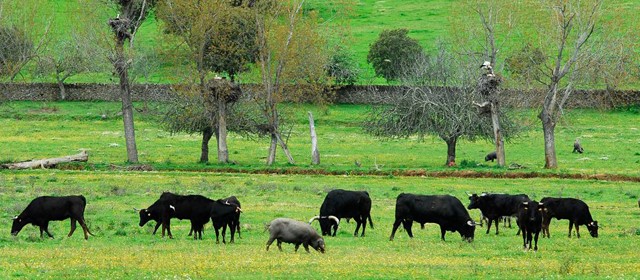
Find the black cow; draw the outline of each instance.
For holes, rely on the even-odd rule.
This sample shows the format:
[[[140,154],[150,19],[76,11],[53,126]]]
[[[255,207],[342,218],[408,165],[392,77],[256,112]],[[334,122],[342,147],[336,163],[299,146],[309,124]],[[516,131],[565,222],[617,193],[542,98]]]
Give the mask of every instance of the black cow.
[[[518,225],[522,232],[523,242],[523,248],[527,250],[531,249],[532,241],[535,241],[534,250],[536,252],[538,248],[537,244],[539,235],[542,227],[542,217],[545,207],[544,203],[539,203],[535,201],[526,201],[519,204],[518,217]]]
[[[417,222],[421,224],[428,223],[435,223],[439,224],[441,231],[441,239],[445,241],[445,231],[459,232],[462,238],[469,242],[473,241],[476,223],[470,217],[468,212],[458,198],[448,195],[418,195],[401,193],[397,198],[395,216],[395,220],[390,238],[390,241],[394,239],[395,233],[401,222],[409,237],[414,238],[411,230],[413,221]]]
[[[366,223],[368,219],[371,228],[374,228],[370,214],[372,202],[367,191],[352,191],[337,189],[329,192],[321,206],[320,211],[320,215],[312,218],[309,222],[310,224],[315,220],[319,220],[320,225],[323,236],[330,235],[335,236],[339,224],[339,220],[343,218],[348,219],[353,218],[357,224],[354,234],[356,237],[361,226],[362,230],[361,236],[365,236]],[[333,227],[333,234],[330,233]]]
[[[155,235],[158,229],[162,224],[162,216],[166,202],[176,198],[178,195],[168,192],[163,192],[158,200],[148,207],[140,210],[134,208],[134,210],[138,211],[140,219],[139,226],[142,227],[148,222],[152,220],[156,222],[153,233],[151,233]],[[192,235],[194,229],[192,224],[188,237]]]
[[[172,238],[170,230],[170,219],[174,217],[180,219],[190,219],[194,233],[194,239],[202,239],[202,233],[204,226],[210,219],[215,220],[220,217],[233,216],[229,213],[242,210],[237,206],[221,200],[215,201],[200,195],[186,195],[184,196],[177,196],[165,202],[164,211],[162,215],[163,233],[163,237],[166,229],[170,238]]]
[[[234,243],[234,237],[236,229],[240,237],[240,223],[239,219],[242,212],[240,202],[235,196],[232,196],[227,198],[217,200],[213,205],[211,211],[211,219],[216,235],[216,243],[219,243],[219,229],[222,228],[223,243],[226,243],[225,237],[226,233],[226,227],[229,226],[231,233],[230,243]],[[235,206],[235,208],[228,206]]]
[[[490,161],[492,162],[497,159],[497,153],[494,151],[490,153],[485,156],[485,161]]]
[[[492,222],[495,221],[496,227],[496,234],[500,233],[498,224],[501,217],[506,216],[513,216],[517,214],[519,206],[522,202],[530,201],[529,197],[524,194],[513,195],[503,194],[497,194],[483,193],[479,195],[475,194],[469,194],[470,203],[467,208],[470,209],[479,209],[483,215],[488,219],[488,225],[486,233],[489,233]]]
[[[39,226],[40,230],[40,237],[43,238],[43,232],[46,232],[49,237],[53,238],[53,236],[48,230],[48,225],[50,221],[61,221],[70,218],[71,224],[71,228],[68,237],[71,237],[76,228],[76,221],[79,222],[83,230],[85,239],[88,239],[88,235],[93,235],[89,230],[85,222],[84,216],[84,212],[86,205],[86,200],[84,196],[81,195],[77,196],[65,196],[61,197],[45,196],[34,198],[22,213],[14,218],[11,230],[11,235],[16,236],[26,224],[30,223],[35,226]]]
[[[569,198],[558,198],[546,197],[541,200],[545,205],[545,210],[543,220],[543,237],[550,237],[549,230],[549,225],[552,218],[569,220],[569,231],[568,235],[570,238],[573,225],[575,224],[576,234],[578,238],[580,237],[579,230],[579,225],[586,225],[589,232],[592,237],[598,237],[598,225],[597,221],[594,221],[592,217],[587,204],[579,199]]]

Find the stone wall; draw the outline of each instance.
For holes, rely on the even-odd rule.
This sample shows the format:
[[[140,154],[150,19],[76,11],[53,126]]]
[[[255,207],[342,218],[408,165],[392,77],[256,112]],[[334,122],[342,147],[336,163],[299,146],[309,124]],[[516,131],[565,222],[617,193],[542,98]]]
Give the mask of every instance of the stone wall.
[[[573,93],[566,106],[568,108],[602,108],[606,109],[618,107],[626,107],[640,104],[640,91],[628,91],[580,90]],[[60,99],[58,85],[49,83],[31,83],[27,84],[14,83],[10,84],[0,84],[0,98],[10,100],[56,101]],[[380,86],[345,86],[337,88],[333,101],[337,103],[352,104],[371,104],[380,95],[391,95],[400,93],[403,89],[395,86]],[[74,101],[119,101],[119,86],[115,84],[66,84],[67,100]],[[167,101],[171,95],[173,85],[145,84],[137,84],[132,86],[132,97],[134,101]],[[507,90],[503,92],[504,102],[507,106],[528,108],[539,107],[544,97],[544,91],[526,91]],[[243,90],[247,92],[254,91],[257,87],[250,85],[243,85]]]

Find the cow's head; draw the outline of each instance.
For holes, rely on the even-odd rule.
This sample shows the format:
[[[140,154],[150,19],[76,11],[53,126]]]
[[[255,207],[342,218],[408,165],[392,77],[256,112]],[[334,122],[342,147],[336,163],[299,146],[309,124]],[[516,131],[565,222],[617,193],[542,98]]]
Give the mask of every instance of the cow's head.
[[[28,225],[29,221],[23,217],[17,216],[13,218],[13,221],[11,231],[11,235],[16,236],[27,223]]]
[[[140,209],[139,212],[140,219],[139,226],[142,227],[148,222],[152,220],[156,220],[160,218],[159,217],[158,215],[154,215],[154,213],[148,209]]]
[[[470,202],[467,208],[467,209],[471,210],[472,209],[480,209],[480,207],[484,204],[485,196],[487,194],[484,193],[480,195],[473,193],[475,194],[468,194]]]
[[[591,223],[587,224],[587,229],[588,229],[591,236],[595,238],[599,237],[598,236],[598,229],[599,227],[597,221],[592,221]]]
[[[472,220],[468,220],[459,230],[459,232],[463,239],[469,242],[472,242],[474,238],[475,229],[477,224],[473,221]]]
[[[528,219],[529,222],[534,222],[538,221],[542,222],[542,218],[545,211],[546,211],[546,206],[545,208],[544,203],[539,203],[535,201],[524,201],[520,206],[520,210],[518,211],[522,212],[524,218]]]
[[[324,239],[320,237],[320,238],[316,240],[311,242],[310,245],[313,248],[318,251],[322,253],[325,253],[325,246]]]
[[[331,235],[331,231],[332,227],[336,227],[336,231],[339,225],[340,221],[337,217],[331,215],[329,216],[316,216],[312,218],[309,222],[310,225],[313,221],[318,220],[320,224],[321,230],[323,236]]]

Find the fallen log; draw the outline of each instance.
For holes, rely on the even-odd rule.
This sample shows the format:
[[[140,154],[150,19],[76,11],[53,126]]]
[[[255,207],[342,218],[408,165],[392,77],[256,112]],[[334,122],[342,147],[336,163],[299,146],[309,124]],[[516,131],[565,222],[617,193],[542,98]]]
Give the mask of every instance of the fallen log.
[[[13,163],[8,163],[0,165],[0,169],[18,169],[49,168],[55,168],[57,164],[61,163],[76,162],[88,162],[88,156],[87,152],[83,150],[80,154],[74,155],[57,158],[44,159]]]

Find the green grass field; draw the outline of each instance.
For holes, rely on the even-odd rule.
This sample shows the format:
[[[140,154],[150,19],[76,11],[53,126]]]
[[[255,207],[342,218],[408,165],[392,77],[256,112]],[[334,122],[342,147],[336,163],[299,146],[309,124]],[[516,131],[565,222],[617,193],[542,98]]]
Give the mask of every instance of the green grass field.
[[[481,278],[520,279],[524,277],[573,279],[600,278],[632,279],[638,277],[637,249],[640,244],[640,212],[637,203],[640,192],[640,183],[627,181],[587,180],[531,178],[527,179],[494,179],[391,175],[394,170],[444,171],[445,144],[435,138],[383,140],[364,135],[359,125],[367,110],[366,106],[337,105],[321,110],[315,107],[291,108],[295,125],[288,143],[298,164],[291,166],[280,156],[275,169],[296,170],[298,175],[227,173],[214,170],[263,171],[268,141],[246,139],[232,134],[229,138],[231,157],[238,164],[229,166],[197,164],[200,137],[181,134],[172,135],[161,129],[152,115],[136,114],[137,139],[142,163],[152,165],[157,171],[147,172],[124,171],[125,153],[121,119],[115,115],[120,104],[105,102],[11,102],[0,105],[0,162],[64,156],[88,149],[89,163],[67,166],[84,170],[0,170],[0,278],[108,279],[277,278],[379,278]],[[452,194],[468,205],[465,192],[484,192],[525,193],[537,201],[546,196],[577,197],[588,203],[594,217],[602,226],[599,239],[591,238],[582,226],[582,238],[567,238],[568,221],[552,221],[550,239],[540,239],[538,252],[525,252],[515,228],[502,230],[499,235],[484,233],[485,228],[477,228],[474,243],[463,242],[458,233],[447,233],[446,242],[439,240],[439,227],[429,223],[424,231],[414,226],[415,239],[410,239],[402,229],[393,242],[388,241],[394,217],[395,199],[402,192],[424,194]],[[491,143],[462,141],[458,149],[458,171],[529,175],[614,174],[637,178],[640,174],[640,150],[637,135],[638,114],[634,110],[612,111],[575,110],[557,128],[559,171],[543,171],[542,135],[533,111],[518,112],[524,121],[532,124],[530,130],[507,144],[507,161],[524,165],[526,169],[516,170],[501,169],[483,161],[484,155],[493,148]],[[317,214],[326,193],[335,188],[369,191],[373,201],[372,215],[375,229],[367,228],[367,237],[353,238],[354,223],[343,223],[337,237],[327,237],[327,254],[294,252],[292,245],[284,244],[284,252],[264,250],[268,237],[263,225],[276,217],[288,217],[305,221]],[[188,221],[173,221],[174,240],[151,235],[153,222],[142,228],[138,227],[138,215],[132,209],[150,206],[163,191],[204,195],[215,199],[235,194],[243,204],[242,237],[234,244],[215,244],[212,226],[206,226],[204,241],[194,241],[188,236]],[[17,237],[10,236],[11,218],[20,213],[33,198],[44,195],[66,195],[83,194],[88,202],[85,216],[94,235],[84,242],[81,231],[68,239],[69,221],[51,222],[50,229],[56,239],[40,239],[38,228],[26,226]],[[307,110],[315,111],[322,165],[310,167],[309,137],[305,119]],[[581,137],[586,151],[583,155],[570,153],[574,137]],[[342,174],[332,176],[304,175],[315,170],[330,170]],[[353,174],[374,169],[374,162],[381,168],[380,176]],[[470,215],[479,220],[479,211],[473,209]],[[354,160],[362,161],[362,167],[355,167]]]
[[[372,176],[341,176],[263,175],[168,172],[91,172],[46,170],[48,171],[0,172],[0,202],[2,215],[0,241],[0,278],[131,279],[254,278],[358,278],[362,279],[417,278],[485,278],[520,279],[524,277],[547,278],[634,278],[640,275],[640,268],[637,264],[637,252],[640,236],[640,212],[636,203],[640,185],[636,183],[533,179],[510,180],[482,179],[395,178]],[[415,239],[410,239],[401,229],[393,242],[388,241],[393,221],[395,198],[400,192],[456,195],[466,205],[465,191],[477,192],[486,191],[525,193],[538,200],[545,196],[579,197],[589,204],[593,215],[602,225],[599,239],[591,238],[582,226],[582,238],[567,238],[568,221],[553,221],[551,227],[552,239],[540,239],[538,252],[523,252],[521,237],[515,235],[517,229],[502,229],[499,235],[484,233],[485,228],[477,228],[474,243],[463,242],[458,233],[447,233],[445,243],[439,239],[439,228],[429,223],[424,231],[414,226]],[[283,244],[284,252],[279,252],[274,245],[269,252],[264,251],[268,233],[264,232],[264,224],[277,217],[288,217],[305,221],[317,213],[326,192],[334,188],[368,190],[373,200],[372,215],[375,229],[368,228],[365,238],[351,236],[356,225],[343,222],[337,236],[326,238],[327,254],[293,252],[293,245]],[[163,190],[189,194],[201,194],[215,198],[235,194],[243,204],[242,237],[233,244],[215,244],[212,229],[207,225],[203,241],[195,241],[186,236],[190,225],[185,221],[173,221],[175,239],[171,240],[151,235],[152,223],[142,228],[138,227],[138,216],[131,208],[149,206]],[[65,237],[69,227],[68,221],[51,223],[50,228],[56,239],[39,239],[37,228],[26,226],[16,238],[9,235],[12,215],[17,215],[35,195],[85,194],[88,202],[85,216],[95,236],[84,242],[81,231],[70,238]],[[470,214],[477,219],[480,213],[473,209]]]

